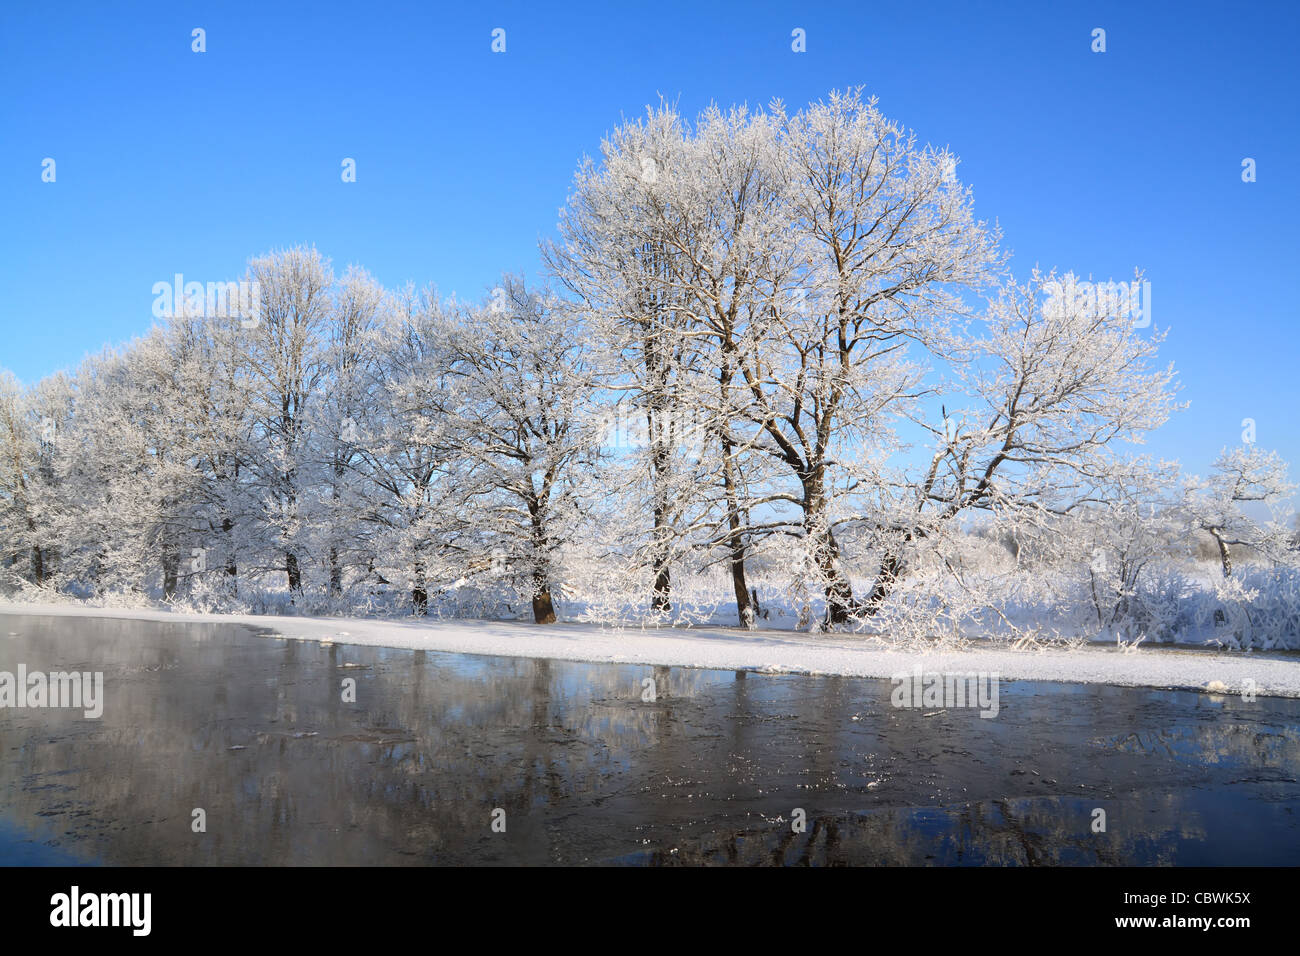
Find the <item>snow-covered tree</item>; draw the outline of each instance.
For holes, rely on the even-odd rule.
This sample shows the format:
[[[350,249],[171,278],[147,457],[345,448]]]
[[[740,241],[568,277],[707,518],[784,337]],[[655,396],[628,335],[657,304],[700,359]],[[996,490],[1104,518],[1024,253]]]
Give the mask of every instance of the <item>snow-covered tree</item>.
[[[325,319],[323,369],[319,400],[312,406],[308,433],[315,476],[320,486],[310,519],[314,528],[312,536],[325,560],[329,594],[336,599],[343,595],[345,569],[368,565],[371,556],[357,546],[356,527],[358,478],[352,466],[357,457],[358,424],[366,419],[366,408],[375,398],[373,391],[387,293],[366,271],[353,267],[330,289],[330,305]]]
[[[1208,479],[1192,478],[1188,480],[1184,505],[1193,527],[1211,536],[1217,549],[1224,579],[1231,576],[1233,567],[1230,548],[1246,547],[1267,558],[1280,559],[1290,550],[1286,516],[1280,509],[1297,486],[1287,478],[1287,464],[1274,452],[1266,452],[1254,444],[1224,449],[1214,463]],[[1246,509],[1252,507],[1255,515]]]
[[[785,120],[785,165],[789,182],[786,214],[799,242],[798,254],[773,273],[766,319],[756,331],[740,369],[753,399],[747,414],[763,433],[764,450],[787,466],[797,482],[792,498],[811,561],[825,588],[828,623],[845,622],[856,607],[850,585],[841,567],[835,528],[850,513],[852,496],[870,484],[872,454],[894,448],[893,424],[917,398],[923,367],[909,359],[910,345],[932,343],[964,309],[954,289],[981,286],[996,260],[996,234],[974,218],[972,193],[955,179],[953,155],[917,145],[914,136],[879,113],[874,100],[839,93]]]
[[[876,610],[888,595],[900,571],[900,545],[932,535],[959,515],[977,509],[1004,513],[1034,509],[1062,512],[1104,499],[1099,491],[1130,467],[1118,446],[1142,442],[1144,434],[1160,426],[1174,409],[1174,370],[1153,365],[1162,333],[1140,334],[1128,316],[1050,294],[1056,277],[1035,272],[1023,285],[1008,280],[990,303],[979,333],[964,342],[944,345],[962,406],[949,411],[946,403],[918,420],[935,437],[927,466],[893,482],[887,508],[886,547],[866,610]]]
[[[551,266],[591,313],[596,330],[615,344],[651,425],[651,464],[655,474],[677,439],[654,431],[671,405],[685,420],[706,422],[721,447],[724,524],[720,539],[730,550],[740,618],[746,622],[741,518],[755,502],[742,503],[739,449],[764,455],[784,471],[791,488],[759,495],[761,503],[792,506],[793,518],[766,508],[767,528],[803,536],[824,586],[831,623],[846,621],[853,605],[851,587],[838,565],[835,498],[861,478],[853,464],[876,444],[887,443],[890,417],[911,398],[917,372],[905,359],[907,345],[960,310],[952,288],[981,283],[994,257],[994,235],[971,215],[971,194],[955,182],[952,156],[925,148],[856,93],[845,93],[790,116],[776,103],[771,114],[710,110],[690,130],[671,108],[651,113],[645,122],[624,124],[603,146],[603,165],[583,164],[560,226],[564,244],[551,249]],[[715,383],[707,392],[696,384],[704,377]]]
[[[506,276],[486,305],[464,311],[448,330],[446,452],[461,460],[456,491],[458,533],[489,548],[498,570],[520,569],[536,623],[555,621],[553,590],[557,556],[580,528],[581,497],[595,492],[592,479],[602,435],[588,338],[575,313],[546,293],[529,291],[519,277]]]
[[[253,260],[249,267],[250,281],[258,283],[260,294],[255,327],[248,329],[248,360],[251,371],[250,409],[255,423],[255,454],[249,463],[250,474],[265,509],[263,524],[272,537],[292,596],[303,590],[302,569],[298,551],[303,525],[302,507],[312,475],[308,429],[311,408],[326,377],[328,323],[331,307],[329,292],[333,279],[328,262],[313,248],[294,248]]]
[[[52,416],[42,414],[41,407],[49,408],[49,402],[39,403],[36,392],[24,388],[7,370],[0,377],[0,527],[3,531],[5,560],[12,568],[26,565],[21,576],[39,585],[44,584],[56,565],[56,550],[51,527],[54,498],[52,457],[61,422]]]
[[[353,512],[350,535],[355,551],[366,556],[365,580],[382,585],[400,584],[408,590],[414,614],[427,613],[431,582],[444,577],[460,562],[452,557],[458,551],[473,551],[445,531],[450,525],[455,457],[449,435],[447,328],[452,318],[433,289],[418,293],[408,286],[383,309],[383,317],[375,332],[375,357],[363,389],[366,399],[347,431],[348,453],[345,464],[360,479],[349,498]]]
[[[664,183],[676,176],[686,134],[676,110],[666,108],[649,112],[645,121],[624,123],[601,144],[602,164],[586,159],[575,174],[574,186],[559,223],[560,240],[543,250],[554,274],[577,300],[593,339],[602,348],[603,385],[621,395],[644,421],[644,441],[629,450],[642,460],[642,467],[626,473],[644,478],[644,484],[624,488],[626,494],[644,495],[647,514],[641,549],[651,573],[650,603],[655,612],[669,611],[673,555],[680,542],[679,526],[682,508],[693,499],[694,482],[678,457],[692,427],[691,410],[683,398],[684,381],[694,357],[685,335],[690,319],[688,298],[679,286],[688,265],[664,229]]]

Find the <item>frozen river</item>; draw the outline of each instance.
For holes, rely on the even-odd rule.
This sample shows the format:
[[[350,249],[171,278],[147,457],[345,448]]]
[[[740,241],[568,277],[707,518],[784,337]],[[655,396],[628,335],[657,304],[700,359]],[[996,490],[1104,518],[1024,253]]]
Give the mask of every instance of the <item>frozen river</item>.
[[[982,719],[977,709],[896,709],[889,680],[799,676],[478,656],[284,640],[236,626],[5,615],[0,621],[0,672],[103,672],[103,715],[95,720],[74,709],[0,708],[0,863],[207,864],[1300,864],[1300,701],[1003,680],[996,719]],[[646,678],[653,678],[657,699],[646,700]]]

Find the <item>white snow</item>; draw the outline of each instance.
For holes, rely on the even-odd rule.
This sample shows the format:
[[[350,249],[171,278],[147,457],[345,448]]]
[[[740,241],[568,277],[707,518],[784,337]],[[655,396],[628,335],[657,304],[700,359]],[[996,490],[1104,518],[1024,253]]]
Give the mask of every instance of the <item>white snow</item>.
[[[286,639],[460,653],[592,662],[678,666],[781,673],[889,678],[919,668],[928,673],[984,672],[1009,680],[1034,680],[1187,689],[1236,694],[1252,686],[1260,696],[1300,697],[1300,658],[1283,654],[1201,651],[1143,646],[1131,651],[1095,645],[1074,649],[1065,647],[1018,651],[1001,646],[932,652],[882,649],[878,641],[847,634],[813,634],[771,631],[748,632],[718,628],[607,629],[594,625],[563,623],[546,626],[518,623],[462,620],[397,621],[372,619],[181,613],[160,610],[59,605],[0,603],[0,614],[103,618],[181,623],[233,624],[269,630]]]

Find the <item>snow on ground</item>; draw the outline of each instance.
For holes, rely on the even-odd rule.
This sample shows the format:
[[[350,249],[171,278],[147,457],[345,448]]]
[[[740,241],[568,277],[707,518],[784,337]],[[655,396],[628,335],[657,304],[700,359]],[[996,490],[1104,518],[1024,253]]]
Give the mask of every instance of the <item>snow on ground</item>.
[[[271,632],[289,639],[487,655],[549,658],[562,660],[693,667],[766,672],[887,678],[919,669],[926,673],[997,673],[1000,678],[1209,690],[1236,694],[1251,686],[1262,696],[1300,697],[1300,656],[1206,651],[1142,646],[1128,653],[1113,647],[1053,648],[1013,651],[1003,645],[944,651],[882,650],[878,641],[847,634],[817,634],[713,628],[611,629],[581,624],[536,625],[520,623],[456,620],[397,621],[372,619],[181,613],[162,610],[0,603],[0,614],[106,618],[181,623],[236,624]]]

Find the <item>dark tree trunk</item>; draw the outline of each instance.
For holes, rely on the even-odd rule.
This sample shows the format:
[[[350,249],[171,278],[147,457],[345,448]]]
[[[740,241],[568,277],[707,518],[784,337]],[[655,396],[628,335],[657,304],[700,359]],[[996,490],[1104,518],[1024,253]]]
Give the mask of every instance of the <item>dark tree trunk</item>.
[[[412,594],[413,614],[417,616],[427,616],[428,594],[423,565],[416,564],[412,580]]]
[[[865,604],[865,610],[867,614],[873,615],[879,611],[902,571],[902,560],[897,552],[888,551],[883,558],[872,590]]]
[[[826,622],[831,625],[848,623],[855,607],[850,583],[838,570],[834,565],[833,557],[823,564],[822,570],[828,581],[825,592],[827,607]]]
[[[302,585],[301,574],[298,561],[296,554],[290,552],[286,552],[286,570],[288,581],[288,585],[291,592],[300,593],[302,590]]]
[[[671,583],[669,563],[669,548],[665,538],[667,532],[666,523],[663,516],[663,509],[655,507],[655,544],[652,556],[652,567],[654,578],[651,600],[651,610],[657,612],[671,612],[671,603],[670,599]]]
[[[288,584],[291,594],[300,594],[302,590],[302,581],[300,567],[296,553],[286,550],[286,569],[288,580]],[[290,490],[287,499],[287,507],[288,515],[294,519],[298,516],[296,494],[293,492],[296,470],[290,470],[285,476],[285,482]],[[296,521],[291,521],[285,528],[286,533]],[[291,456],[293,446],[292,441],[289,446]],[[291,427],[288,433],[293,436],[294,432]]]
[[[532,599],[532,605],[535,623],[542,624],[554,623],[556,619],[550,588],[544,580],[538,584],[538,589]]]
[[[548,470],[541,493],[528,496],[526,502],[530,517],[533,554],[532,585],[532,606],[535,624],[553,624],[556,620],[549,580],[549,557],[550,545],[547,524],[547,508],[552,475]]]
[[[728,510],[728,529],[727,546],[730,553],[729,563],[737,608],[738,620],[741,627],[752,629],[756,627],[755,614],[750,602],[750,592],[747,585],[745,562],[746,549],[740,517],[732,442],[725,434],[722,441],[724,487],[726,494]]]
[[[338,547],[336,543],[331,543],[328,554],[329,568],[329,590],[332,595],[339,598],[342,594],[342,572]],[[339,498],[339,483],[341,482],[344,469],[336,457],[333,469],[335,479],[332,495],[335,513],[337,513]]]
[[[1232,562],[1227,544],[1216,534],[1214,536],[1219,552],[1223,575],[1226,578],[1230,577],[1232,572]]]
[[[238,574],[237,566],[233,547],[228,545],[228,552],[229,556],[225,568],[226,575],[230,578],[236,578]],[[229,536],[233,529],[233,520],[227,517],[222,520],[222,531]]]
[[[670,589],[670,572],[666,562],[656,557],[655,574],[651,603],[651,610],[658,612],[671,612]]]
[[[744,560],[744,548],[743,544],[733,546],[730,564],[733,588],[736,598],[739,625],[747,629],[754,629],[756,625],[756,613],[751,602],[750,592],[747,585]]]
[[[339,560],[338,548],[332,545],[329,550],[330,577],[330,581],[329,585],[331,594],[337,597],[342,595],[342,570]]]
[[[101,585],[106,569],[106,553],[102,550],[97,551],[92,565],[91,574],[91,578],[94,588],[96,594],[101,593]]]
[[[650,609],[655,612],[670,612],[672,607],[670,597],[671,585],[669,565],[672,534],[671,508],[666,484],[672,471],[672,458],[670,447],[672,436],[666,391],[667,377],[666,364],[652,343],[647,352],[647,365],[658,388],[647,411],[647,432],[652,449],[652,479],[654,485],[652,569],[654,577]]]
[[[670,612],[672,607],[670,598],[671,584],[669,561],[669,546],[668,539],[670,532],[666,498],[661,497],[656,500],[654,512],[654,549],[652,555],[652,565],[654,580],[651,602],[651,609],[656,612]]]
[[[823,582],[826,605],[825,624],[829,626],[848,623],[855,609],[851,584],[838,565],[838,547],[827,520],[822,472],[819,468],[802,478],[804,493],[804,528],[813,550],[815,562]]]
[[[177,552],[170,551],[165,554],[163,565],[163,587],[165,599],[173,599],[177,593],[179,558]]]

